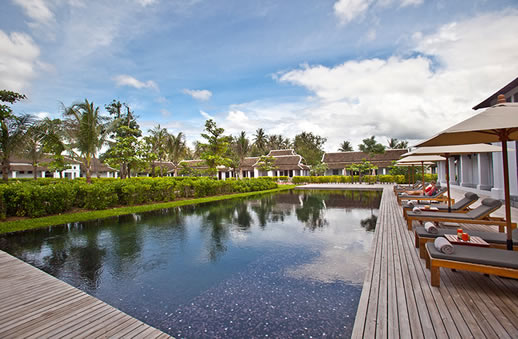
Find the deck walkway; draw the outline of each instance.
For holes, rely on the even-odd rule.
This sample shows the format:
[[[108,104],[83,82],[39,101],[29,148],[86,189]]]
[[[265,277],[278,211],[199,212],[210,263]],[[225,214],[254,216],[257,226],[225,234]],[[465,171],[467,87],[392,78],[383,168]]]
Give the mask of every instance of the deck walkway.
[[[120,311],[97,299],[0,250],[0,338],[132,338],[171,338],[170,336]]]
[[[370,266],[366,276],[354,326],[353,338],[449,338],[469,337],[482,338],[518,338],[518,281],[463,271],[454,272],[447,269],[441,269],[441,288],[430,286],[430,274],[414,245],[414,236],[406,227],[406,223],[391,187],[385,186],[379,213],[378,222],[372,246],[372,253]],[[458,198],[463,192],[456,192],[453,197]],[[471,228],[466,225],[465,229]]]

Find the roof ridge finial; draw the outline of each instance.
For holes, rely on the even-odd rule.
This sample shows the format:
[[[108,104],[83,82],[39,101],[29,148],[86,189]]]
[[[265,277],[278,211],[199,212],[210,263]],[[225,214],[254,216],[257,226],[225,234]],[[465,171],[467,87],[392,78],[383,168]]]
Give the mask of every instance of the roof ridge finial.
[[[506,103],[506,99],[504,94],[499,94],[497,98],[497,104],[499,104]]]

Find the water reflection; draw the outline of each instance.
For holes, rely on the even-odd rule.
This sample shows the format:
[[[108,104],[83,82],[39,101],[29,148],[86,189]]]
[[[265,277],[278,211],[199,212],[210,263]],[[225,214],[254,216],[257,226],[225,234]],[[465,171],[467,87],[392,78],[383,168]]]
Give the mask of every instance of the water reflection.
[[[138,318],[167,331],[172,318],[165,316],[182,305],[190,305],[191,300],[198,300],[202,304],[217,291],[230,291],[231,287],[245,294],[243,281],[260,281],[262,288],[254,292],[254,298],[239,303],[259,302],[268,289],[278,291],[280,296],[294,284],[330,284],[343,283],[356,285],[361,283],[367,263],[372,232],[375,228],[381,193],[370,191],[290,191],[281,193],[195,205],[54,227],[4,236],[0,238],[0,248],[75,286],[80,288]],[[285,313],[287,317],[291,316],[289,307],[280,300],[274,300]],[[328,287],[325,294],[332,300],[333,288]],[[153,313],[153,320],[147,319],[142,310]],[[341,286],[341,296],[348,290]],[[330,303],[330,311],[337,308]]]

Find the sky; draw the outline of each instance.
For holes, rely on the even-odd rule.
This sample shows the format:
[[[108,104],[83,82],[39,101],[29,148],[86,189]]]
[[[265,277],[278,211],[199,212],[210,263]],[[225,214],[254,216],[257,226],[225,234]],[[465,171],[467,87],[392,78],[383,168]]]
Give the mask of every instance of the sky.
[[[26,94],[28,99],[13,106],[16,113],[29,113],[41,117],[60,117],[63,106],[87,99],[102,109],[114,99],[128,103],[137,115],[140,126],[145,131],[158,124],[174,133],[185,132],[189,144],[199,139],[206,119],[211,118],[229,134],[236,135],[243,130],[251,139],[257,128],[264,128],[267,134],[281,134],[291,138],[305,130],[327,138],[326,151],[336,151],[342,141],[347,140],[357,149],[362,140],[373,135],[384,145],[389,138],[408,140],[413,144],[475,114],[471,108],[518,76],[518,1],[504,0],[262,0],[100,0],[1,0],[0,21],[0,87]]]

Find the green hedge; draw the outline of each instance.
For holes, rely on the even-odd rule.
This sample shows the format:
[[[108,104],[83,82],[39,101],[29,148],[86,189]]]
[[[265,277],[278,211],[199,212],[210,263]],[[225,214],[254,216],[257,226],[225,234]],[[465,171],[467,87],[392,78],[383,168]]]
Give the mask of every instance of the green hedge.
[[[354,183],[359,183],[359,176],[354,176],[354,178],[350,176],[336,175],[330,176],[297,176],[292,178],[292,182],[295,184],[314,183],[351,183],[354,179]],[[400,184],[407,183],[407,178],[403,175],[362,175],[362,183],[395,183]],[[425,181],[437,180],[437,174],[425,174]]]
[[[117,206],[125,206],[158,202],[166,202],[181,198],[204,197],[225,194],[253,192],[278,188],[274,178],[265,177],[239,180],[229,180],[223,181],[205,177],[179,177],[147,178],[111,179],[94,179],[92,184],[87,184],[84,179],[69,180],[65,179],[12,181],[8,184],[0,184],[0,217],[21,216],[38,217],[66,212],[74,208],[82,208],[90,210],[99,210]]]

